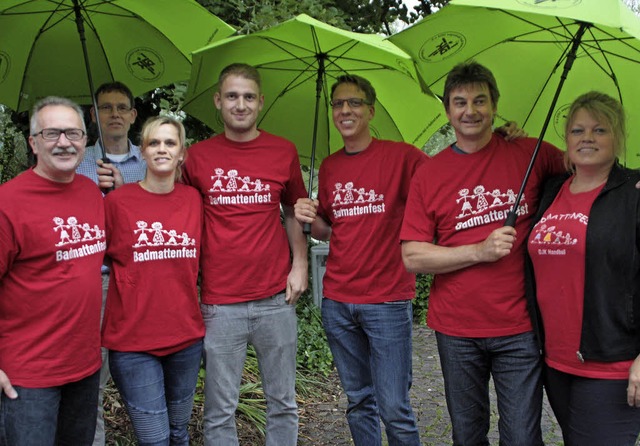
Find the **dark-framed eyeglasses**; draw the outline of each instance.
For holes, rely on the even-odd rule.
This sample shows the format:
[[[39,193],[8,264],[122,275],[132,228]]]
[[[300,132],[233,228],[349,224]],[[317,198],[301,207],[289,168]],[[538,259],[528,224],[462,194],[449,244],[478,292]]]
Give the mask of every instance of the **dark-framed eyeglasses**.
[[[82,139],[86,134],[84,130],[76,128],[59,129],[55,128],[46,128],[31,135],[34,136],[41,135],[44,140],[57,141],[63,132],[69,141],[77,141]]]
[[[330,102],[330,105],[335,109],[341,109],[346,101],[351,108],[358,108],[364,105],[371,105],[366,99],[360,98],[348,98],[346,99],[335,99]]]
[[[119,114],[124,114],[131,111],[133,107],[122,104],[113,105],[111,104],[104,104],[98,106],[98,109],[100,113],[113,113],[114,111],[118,113]]]

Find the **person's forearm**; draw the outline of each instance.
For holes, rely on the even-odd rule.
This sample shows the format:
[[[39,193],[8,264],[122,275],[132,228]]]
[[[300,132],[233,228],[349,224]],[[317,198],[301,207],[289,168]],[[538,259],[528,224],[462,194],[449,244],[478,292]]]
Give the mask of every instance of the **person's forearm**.
[[[476,245],[465,245],[457,247],[444,247],[427,242],[407,241],[402,243],[402,256],[404,264],[407,270],[412,273],[435,274],[448,273],[472,266],[481,262]]]

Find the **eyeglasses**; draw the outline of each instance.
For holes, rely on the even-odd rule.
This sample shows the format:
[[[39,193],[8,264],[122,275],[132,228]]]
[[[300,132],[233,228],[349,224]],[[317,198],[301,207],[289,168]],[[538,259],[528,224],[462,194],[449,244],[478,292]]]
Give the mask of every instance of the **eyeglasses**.
[[[123,104],[114,105],[108,104],[104,104],[99,106],[98,107],[99,112],[104,113],[112,113],[115,111],[119,114],[124,114],[131,111],[133,107],[127,106]]]
[[[349,107],[353,108],[357,108],[361,107],[366,104],[367,105],[371,105],[366,99],[358,98],[349,98],[347,99],[336,99],[331,101],[330,104],[334,109],[341,109],[346,101],[348,103]]]
[[[63,132],[69,141],[77,141],[82,139],[86,134],[84,130],[75,128],[61,129],[51,128],[47,128],[31,135],[34,136],[41,135],[44,140],[57,141]]]

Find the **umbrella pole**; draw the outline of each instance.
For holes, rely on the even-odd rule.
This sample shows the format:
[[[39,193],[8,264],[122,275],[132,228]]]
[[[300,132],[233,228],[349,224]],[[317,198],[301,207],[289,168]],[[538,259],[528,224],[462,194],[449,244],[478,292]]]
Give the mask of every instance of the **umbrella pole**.
[[[531,158],[525,174],[519,191],[513,206],[507,215],[504,226],[508,226],[515,227],[517,216],[517,209],[524,193],[525,188],[531,173],[549,123],[553,114],[555,107],[565,81],[576,57],[577,51],[580,45],[583,36],[585,32],[591,25],[590,23],[581,22],[578,30],[575,36],[573,37],[570,51],[569,51],[559,83],[551,103]]]
[[[92,102],[98,133],[98,142],[101,152],[101,158],[103,162],[107,163],[111,162],[106,156],[99,116],[99,112],[97,104],[97,99],[94,94],[95,91],[91,72],[84,28],[84,23],[81,12],[81,8],[78,0],[73,0],[75,19],[82,47],[85,64]],[[104,191],[106,193],[114,188],[110,188]]]
[[[311,155],[308,192],[309,198],[312,198],[313,183],[314,177],[315,156],[319,113],[320,101],[324,82],[325,72],[325,67],[324,62],[327,55],[323,53],[319,53],[317,56],[318,62],[318,66],[316,82],[316,97],[313,132],[312,138]],[[303,227],[303,233],[307,235],[311,234],[311,223],[305,223]]]

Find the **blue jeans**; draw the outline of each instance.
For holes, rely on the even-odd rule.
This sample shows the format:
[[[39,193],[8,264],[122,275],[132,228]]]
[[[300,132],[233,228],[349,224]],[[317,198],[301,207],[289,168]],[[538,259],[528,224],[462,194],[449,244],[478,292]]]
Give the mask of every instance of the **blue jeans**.
[[[123,400],[132,423],[137,440],[139,445],[189,445],[188,425],[191,415],[196,385],[201,362],[203,341],[199,341],[182,350],[165,356],[156,356],[141,352],[129,352],[109,351],[109,359],[111,374]]]
[[[517,335],[488,338],[467,338],[448,336],[441,333],[436,333],[441,365],[444,378],[446,399],[449,413],[451,418],[454,445],[490,445],[487,436],[490,424],[489,378],[493,376],[498,402],[500,446],[526,446],[543,445],[540,425],[542,404],[541,357],[533,332],[527,332]]]
[[[54,446],[89,446],[93,443],[97,413],[99,370],[97,372],[79,381],[59,386],[46,388],[30,388],[14,386],[18,394],[18,399],[10,399],[2,393],[0,408],[0,446]]]
[[[238,442],[235,419],[235,413],[239,399],[239,391],[248,343],[254,345],[257,357],[267,406],[266,415],[266,446],[293,446],[297,445],[298,417],[295,388],[297,341],[297,320],[294,306],[286,303],[284,292],[268,298],[235,304],[217,305],[201,305],[206,331],[204,346],[206,375],[205,382],[204,434],[206,446],[237,446]]]
[[[545,366],[544,378],[548,399],[561,428],[565,446],[621,446],[634,445],[640,433],[640,409],[628,405],[626,399],[626,391],[628,380],[611,380],[586,378],[562,372],[552,368]]]
[[[380,446],[382,442],[380,417],[384,424],[389,446],[408,446],[421,445],[415,418],[411,407],[409,395],[412,379],[412,301],[401,301],[377,304],[347,304],[324,298],[322,305],[322,319],[328,341],[341,382],[348,399],[347,418],[355,446]]]

